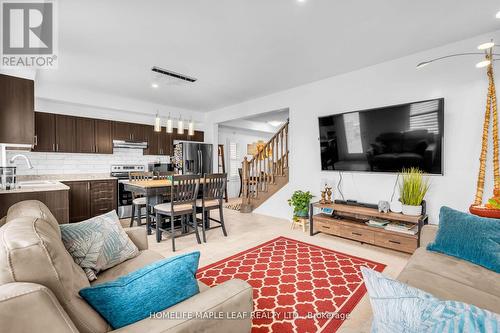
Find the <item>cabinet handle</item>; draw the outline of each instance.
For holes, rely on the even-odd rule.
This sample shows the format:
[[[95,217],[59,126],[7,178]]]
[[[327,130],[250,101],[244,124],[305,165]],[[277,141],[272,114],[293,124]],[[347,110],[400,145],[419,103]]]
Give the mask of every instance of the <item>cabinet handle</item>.
[[[362,234],[361,233],[353,232],[352,233],[352,234],[358,236],[362,236]]]
[[[94,147],[94,150],[97,154],[99,152],[98,147],[96,144]]]
[[[59,151],[59,147],[57,143],[56,146],[56,151]]]
[[[88,181],[87,186],[87,190],[90,190],[90,184]]]
[[[321,226],[326,229],[330,229],[330,227],[326,226]]]
[[[53,151],[56,151],[55,144],[53,144]]]
[[[402,244],[398,241],[390,240],[387,240],[391,243],[398,244]]]
[[[38,143],[37,139],[37,135],[35,135],[34,138],[34,145],[35,147]]]

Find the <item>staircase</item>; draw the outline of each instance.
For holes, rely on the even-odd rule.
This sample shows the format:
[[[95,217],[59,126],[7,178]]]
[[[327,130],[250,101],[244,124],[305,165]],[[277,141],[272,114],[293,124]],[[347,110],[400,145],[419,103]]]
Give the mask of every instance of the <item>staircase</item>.
[[[289,179],[289,168],[288,159],[289,155],[288,144],[288,130],[289,122],[288,120],[271,139],[249,160],[246,156],[242,163],[242,203],[240,212],[245,213],[249,213],[258,207],[288,183]]]

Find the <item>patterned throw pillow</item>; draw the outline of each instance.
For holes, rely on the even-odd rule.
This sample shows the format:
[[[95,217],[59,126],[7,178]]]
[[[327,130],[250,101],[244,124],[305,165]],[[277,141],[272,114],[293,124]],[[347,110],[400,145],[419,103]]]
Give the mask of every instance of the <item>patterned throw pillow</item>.
[[[441,301],[430,294],[397,281],[385,277],[381,274],[368,268],[362,267],[361,269],[366,287],[370,297],[373,313],[372,333],[405,333],[472,332],[478,332],[482,333],[497,332],[500,327],[500,315],[479,308],[475,306],[456,301]]]
[[[121,225],[118,217],[115,211],[110,212],[78,223],[66,224],[60,225],[63,243],[75,262],[82,267],[90,281],[96,280],[98,272],[112,267],[139,254],[139,250],[124,231]]]

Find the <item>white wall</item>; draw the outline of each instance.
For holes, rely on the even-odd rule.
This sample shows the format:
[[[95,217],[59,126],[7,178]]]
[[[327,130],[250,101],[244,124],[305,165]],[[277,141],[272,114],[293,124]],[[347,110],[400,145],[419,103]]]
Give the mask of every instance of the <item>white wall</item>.
[[[431,223],[437,223],[439,208],[443,205],[466,211],[474,198],[484,111],[488,84],[485,69],[476,69],[474,65],[480,59],[473,57],[463,57],[440,62],[417,70],[414,65],[422,61],[456,52],[473,52],[478,44],[491,38],[500,39],[500,31],[447,45],[442,47],[309,84],[211,112],[208,118],[215,123],[256,114],[261,111],[290,107],[290,183],[258,209],[258,213],[281,217],[290,217],[291,211],[285,201],[295,189],[310,190],[318,196],[323,178],[338,181],[338,172],[320,172],[320,155],[318,137],[318,116],[404,103],[441,97],[445,98],[444,176],[432,176],[432,186],[427,198]],[[392,174],[344,173],[343,190],[345,197],[373,203],[390,198],[396,176]],[[490,168],[487,178],[486,196],[491,194],[492,180]]]
[[[241,162],[245,156],[251,157],[251,155],[247,155],[247,144],[255,143],[260,140],[267,142],[273,135],[272,133],[259,132],[259,131],[246,130],[235,128],[231,128],[220,126],[218,132],[218,144],[224,144],[225,157],[226,161],[226,172],[229,172],[230,163],[229,160],[229,143],[234,141],[237,145],[240,159]],[[228,178],[228,197],[231,198],[238,197],[240,185],[239,177]]]

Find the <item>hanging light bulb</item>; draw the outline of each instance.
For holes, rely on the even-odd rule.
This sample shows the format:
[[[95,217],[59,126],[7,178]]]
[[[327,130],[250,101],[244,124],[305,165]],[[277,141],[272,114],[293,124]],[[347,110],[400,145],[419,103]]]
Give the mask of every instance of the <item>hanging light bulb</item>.
[[[173,133],[173,122],[171,118],[170,114],[169,112],[169,116],[166,123],[166,132],[169,133]]]
[[[194,127],[194,123],[191,118],[189,123],[188,126],[188,134],[189,136],[193,136],[195,134]]]
[[[157,111],[155,119],[154,127],[154,131],[157,132],[161,132],[161,119],[159,115],[158,111]]]
[[[476,68],[481,68],[486,67],[491,64],[491,61],[489,60],[484,60],[476,64]]]
[[[179,118],[177,128],[177,134],[181,135],[184,134],[184,126],[183,121],[181,116],[179,116]]]

